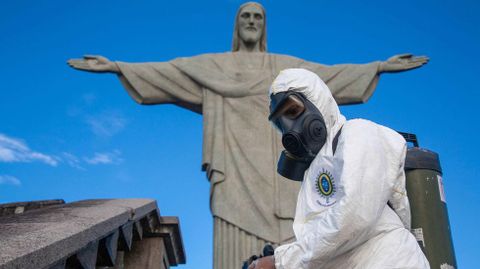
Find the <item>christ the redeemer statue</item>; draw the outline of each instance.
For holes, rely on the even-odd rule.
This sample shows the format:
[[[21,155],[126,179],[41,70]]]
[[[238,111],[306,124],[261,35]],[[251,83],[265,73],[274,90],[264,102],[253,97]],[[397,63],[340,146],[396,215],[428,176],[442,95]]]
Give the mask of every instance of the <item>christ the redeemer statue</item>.
[[[82,59],[68,60],[69,65],[76,69],[93,72],[115,73],[131,97],[140,104],[174,104],[203,115],[203,156],[202,167],[211,183],[210,197],[211,209],[214,219],[214,269],[241,268],[241,261],[254,254],[258,254],[267,242],[278,244],[286,242],[293,238],[292,224],[299,184],[283,178],[276,173],[276,163],[282,149],[281,139],[268,121],[269,107],[268,87],[280,71],[287,68],[304,68],[315,72],[328,84],[338,104],[364,103],[369,99],[376,87],[380,74],[388,72],[399,72],[420,67],[429,60],[425,57],[414,57],[408,54],[391,57],[386,62],[378,61],[366,64],[343,64],[328,66],[285,55],[266,53],[266,16],[264,8],[259,3],[249,2],[239,8],[235,22],[232,52],[202,55],[186,58],[180,58],[167,62],[135,63],[113,62],[102,56],[86,56]]]

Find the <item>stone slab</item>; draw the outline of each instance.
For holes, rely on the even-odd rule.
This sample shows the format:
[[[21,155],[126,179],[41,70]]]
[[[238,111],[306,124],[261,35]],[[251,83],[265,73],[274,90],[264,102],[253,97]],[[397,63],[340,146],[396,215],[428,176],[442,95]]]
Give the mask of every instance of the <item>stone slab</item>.
[[[101,239],[128,222],[136,221],[153,211],[159,213],[155,200],[147,199],[116,199],[112,200],[87,200],[29,211],[22,214],[5,216],[0,219],[0,269],[19,268],[25,269],[32,268],[39,269],[51,266],[65,258],[71,256],[90,243]]]

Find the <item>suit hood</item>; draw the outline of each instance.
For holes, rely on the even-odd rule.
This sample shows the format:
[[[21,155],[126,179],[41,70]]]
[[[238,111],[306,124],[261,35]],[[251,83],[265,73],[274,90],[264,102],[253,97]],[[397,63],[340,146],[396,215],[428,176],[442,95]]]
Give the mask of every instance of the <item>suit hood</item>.
[[[274,95],[281,92],[292,91],[302,93],[308,100],[314,104],[323,116],[327,129],[327,143],[331,145],[333,138],[346,121],[345,117],[340,113],[338,106],[334,99],[328,86],[314,73],[305,69],[294,68],[281,71],[272,84],[269,94]]]

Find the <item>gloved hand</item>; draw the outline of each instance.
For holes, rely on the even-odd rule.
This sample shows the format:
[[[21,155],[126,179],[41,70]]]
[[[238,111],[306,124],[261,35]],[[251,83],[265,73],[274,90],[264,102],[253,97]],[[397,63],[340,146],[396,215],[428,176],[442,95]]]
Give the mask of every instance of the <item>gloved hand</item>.
[[[246,261],[244,261],[242,268],[243,269],[248,269],[249,267],[254,261],[258,259],[258,256],[257,255],[253,255]]]
[[[274,256],[272,255],[273,256],[268,256],[257,259],[252,262],[248,268],[249,269],[275,269],[275,265]]]
[[[274,255],[274,249],[272,245],[268,244],[266,244],[263,249],[263,254],[259,256],[255,255],[252,255],[248,260],[243,263],[242,269],[246,269],[257,268],[257,269],[262,268],[268,269],[273,268],[275,268],[274,263],[274,262],[273,263],[273,267],[263,267],[263,266],[267,266],[267,260],[263,260],[265,258],[269,258],[273,261],[274,261],[273,255]],[[262,267],[258,267],[258,266],[262,266]],[[254,265],[253,266],[253,267],[250,266]],[[257,267],[254,266],[257,265]],[[261,259],[262,261],[260,262]]]

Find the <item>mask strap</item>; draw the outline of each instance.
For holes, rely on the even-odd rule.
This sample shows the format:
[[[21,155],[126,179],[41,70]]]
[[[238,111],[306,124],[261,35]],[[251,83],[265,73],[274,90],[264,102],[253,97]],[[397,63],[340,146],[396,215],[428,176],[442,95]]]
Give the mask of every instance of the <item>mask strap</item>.
[[[335,136],[332,142],[332,147],[333,155],[335,154],[338,142],[339,137],[341,133],[343,126],[342,126]]]

